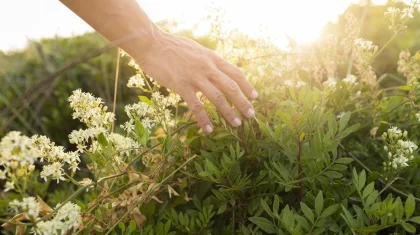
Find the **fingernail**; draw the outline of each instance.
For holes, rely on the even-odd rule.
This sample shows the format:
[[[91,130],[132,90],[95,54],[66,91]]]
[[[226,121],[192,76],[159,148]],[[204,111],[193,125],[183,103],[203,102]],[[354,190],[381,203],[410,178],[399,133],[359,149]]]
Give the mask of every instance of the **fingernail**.
[[[213,131],[213,127],[210,125],[206,125],[205,128],[204,127],[206,133],[211,133]]]
[[[258,96],[258,94],[256,90],[253,90],[251,93],[251,97],[252,99],[256,99]]]
[[[233,126],[236,127],[240,126],[241,124],[241,120],[239,118],[235,118],[233,121]]]
[[[254,109],[250,108],[249,108],[247,112],[247,117],[250,118],[254,117],[255,112]]]

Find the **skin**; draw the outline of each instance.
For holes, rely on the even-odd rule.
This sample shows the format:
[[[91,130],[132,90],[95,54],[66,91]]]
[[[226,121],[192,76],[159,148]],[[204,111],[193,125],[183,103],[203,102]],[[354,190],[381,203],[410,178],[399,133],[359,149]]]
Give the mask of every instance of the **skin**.
[[[60,1],[106,38],[120,47],[136,60],[142,70],[162,85],[179,94],[184,100],[194,115],[200,127],[208,133],[213,131],[213,126],[202,104],[196,95],[199,91],[209,100],[232,126],[236,127],[241,125],[241,118],[229,104],[228,99],[244,117],[250,118],[254,117],[254,110],[249,100],[257,98],[258,94],[254,88],[246,79],[240,69],[221,58],[215,53],[192,40],[167,33],[157,27],[140,7],[135,0],[62,0]]]

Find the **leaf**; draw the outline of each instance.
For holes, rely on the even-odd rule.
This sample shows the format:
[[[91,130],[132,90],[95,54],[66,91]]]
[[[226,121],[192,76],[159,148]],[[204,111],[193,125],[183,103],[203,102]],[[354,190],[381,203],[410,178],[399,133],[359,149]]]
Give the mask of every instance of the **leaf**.
[[[264,201],[266,200],[261,199],[260,202],[261,200],[261,204],[263,208],[270,217],[273,217],[273,214],[270,208],[266,202]]]
[[[138,97],[140,101],[149,105],[151,105],[151,102],[148,97],[144,96],[138,96]]]
[[[354,161],[352,158],[339,158],[337,159],[336,159],[335,163],[338,164],[348,164]]]
[[[274,195],[273,211],[274,214],[278,214],[279,207],[280,201],[279,197],[276,195]]]
[[[333,214],[339,207],[339,205],[337,204],[333,205],[332,205],[327,208],[321,213],[320,218],[327,217]]]
[[[99,144],[103,147],[106,147],[108,144],[108,142],[104,134],[102,133],[100,133],[97,138],[98,138],[98,140]]]
[[[401,224],[404,229],[408,232],[411,233],[415,233],[416,231],[415,227],[413,225],[403,222]]]
[[[232,134],[231,133],[226,131],[221,131],[223,132],[219,132],[215,135],[214,135],[213,139],[218,140],[224,139],[230,136],[232,136]]]
[[[323,192],[321,191],[320,190],[315,200],[315,209],[317,216],[321,216],[320,215],[323,209]]]
[[[125,224],[123,222],[119,222],[118,227],[119,225],[119,227],[122,232],[123,234],[125,230]]]
[[[366,181],[366,173],[364,169],[359,176],[358,185],[358,189],[360,192],[365,185]]]
[[[227,208],[227,202],[223,203],[222,203],[217,212],[217,214],[222,214]]]
[[[335,179],[343,177],[344,176],[340,173],[336,171],[326,171],[325,170],[324,175],[329,177],[333,179],[335,178]]]
[[[410,218],[414,212],[415,208],[415,203],[414,196],[411,194],[410,194],[407,199],[405,203],[405,209],[406,219],[410,219]]]
[[[415,223],[420,224],[420,216],[414,216],[416,217],[412,217],[410,220],[410,221]]]
[[[346,127],[351,116],[351,112],[346,112],[342,117],[339,122],[339,132],[341,132]]]
[[[301,209],[306,218],[313,224],[314,222],[314,215],[312,211],[305,203],[301,202],[300,201]]]
[[[37,200],[38,204],[40,207],[40,213],[44,216],[53,212],[53,209],[49,206],[38,196],[37,195]]]
[[[374,189],[374,182],[371,182],[371,183],[367,185],[363,191],[362,198],[363,199],[364,199],[370,195]]]
[[[251,217],[247,219],[255,224],[262,230],[267,233],[272,234],[273,234],[277,233],[277,229],[273,223],[267,219],[262,217]]]
[[[130,233],[135,231],[136,227],[136,222],[133,220],[131,220],[128,227],[128,230]]]

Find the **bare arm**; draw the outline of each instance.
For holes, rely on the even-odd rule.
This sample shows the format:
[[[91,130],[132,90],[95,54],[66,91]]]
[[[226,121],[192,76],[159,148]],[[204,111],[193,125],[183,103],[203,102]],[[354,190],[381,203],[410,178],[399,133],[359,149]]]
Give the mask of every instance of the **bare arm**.
[[[211,132],[213,127],[202,105],[195,93],[200,91],[210,100],[232,126],[241,126],[241,119],[227,102],[226,98],[230,99],[237,109],[246,117],[254,117],[254,109],[246,97],[253,99],[257,97],[257,93],[238,68],[217,56],[214,52],[189,39],[168,34],[157,27],[148,17],[135,0],[60,0],[64,4],[110,41],[116,44],[133,57],[144,71],[162,85],[175,91],[184,99],[195,116],[201,128],[207,132]]]

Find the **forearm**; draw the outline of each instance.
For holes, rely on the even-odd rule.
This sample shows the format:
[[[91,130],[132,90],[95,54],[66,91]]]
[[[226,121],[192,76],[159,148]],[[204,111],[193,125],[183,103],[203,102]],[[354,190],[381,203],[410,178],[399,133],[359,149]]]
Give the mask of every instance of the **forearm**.
[[[135,58],[141,58],[141,56],[156,40],[162,32],[148,17],[144,11],[140,7],[135,0],[59,0],[65,5],[85,21],[92,27],[106,38],[120,47],[129,54]]]

